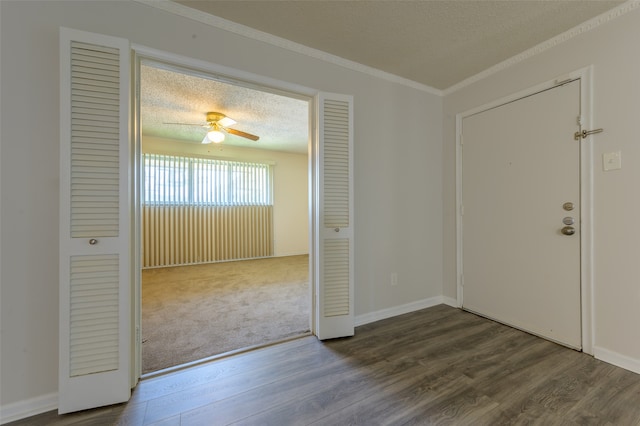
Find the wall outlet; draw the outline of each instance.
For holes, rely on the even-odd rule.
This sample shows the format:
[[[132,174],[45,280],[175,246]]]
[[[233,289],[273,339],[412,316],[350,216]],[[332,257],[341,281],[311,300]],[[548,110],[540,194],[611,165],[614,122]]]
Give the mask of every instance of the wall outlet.
[[[397,286],[398,284],[398,277],[397,273],[393,272],[395,273],[391,273],[391,278],[390,280],[391,286]]]

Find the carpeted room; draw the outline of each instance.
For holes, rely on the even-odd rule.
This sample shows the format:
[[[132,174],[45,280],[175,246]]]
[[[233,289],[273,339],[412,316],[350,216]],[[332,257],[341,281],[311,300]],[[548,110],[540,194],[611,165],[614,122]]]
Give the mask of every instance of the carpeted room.
[[[142,314],[142,373],[146,374],[234,351],[271,343],[309,332],[311,304],[309,285],[308,234],[308,101],[243,86],[241,82],[229,83],[218,78],[146,60],[141,67],[142,178],[141,214]],[[222,143],[209,143],[208,132],[214,130],[225,133]]]
[[[144,270],[142,274],[142,356],[143,374],[150,373],[230,352],[267,344],[306,334],[309,330],[310,302],[307,255],[281,257],[151,269]]]

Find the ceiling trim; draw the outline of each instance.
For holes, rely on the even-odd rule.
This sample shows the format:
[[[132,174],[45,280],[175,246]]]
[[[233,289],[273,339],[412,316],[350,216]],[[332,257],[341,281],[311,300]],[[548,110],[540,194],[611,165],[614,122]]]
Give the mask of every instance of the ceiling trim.
[[[573,38],[596,28],[640,7],[640,0],[630,0],[622,4],[571,29],[553,38],[541,43],[487,69],[452,86],[442,91],[444,97],[472,84],[486,78],[503,70],[552,48]]]
[[[236,34],[252,39],[267,43],[298,53],[331,63],[351,70],[360,72],[392,82],[396,83],[438,96],[443,96],[443,91],[429,86],[349,60],[279,37],[212,15],[208,14],[168,0],[132,0],[138,3],[144,4],[164,11],[190,19]]]

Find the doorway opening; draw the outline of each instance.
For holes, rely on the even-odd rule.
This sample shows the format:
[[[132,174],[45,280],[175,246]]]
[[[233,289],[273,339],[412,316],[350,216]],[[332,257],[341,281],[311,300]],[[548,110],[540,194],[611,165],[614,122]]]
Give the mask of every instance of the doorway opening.
[[[140,114],[140,229],[142,374],[149,374],[310,333],[312,302],[309,272],[309,183],[310,99],[300,96],[155,61],[142,60],[140,66],[139,110]],[[222,131],[223,143],[205,143],[210,130]],[[234,120],[223,124],[207,122],[212,112]]]

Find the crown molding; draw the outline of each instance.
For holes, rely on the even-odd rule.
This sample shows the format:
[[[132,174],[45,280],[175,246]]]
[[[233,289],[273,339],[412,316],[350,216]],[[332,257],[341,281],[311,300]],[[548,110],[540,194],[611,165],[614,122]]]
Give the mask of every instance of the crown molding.
[[[186,18],[236,34],[273,45],[291,51],[343,67],[350,70],[359,72],[412,88],[438,96],[442,96],[443,92],[438,89],[352,61],[279,37],[212,15],[199,11],[169,0],[132,0],[138,3],[146,5]]]
[[[571,39],[594,29],[640,7],[640,0],[630,0],[617,7],[612,9],[573,28],[553,38],[539,44],[523,52],[493,66],[446,89],[442,91],[443,96],[446,96],[523,61],[539,54]]]

